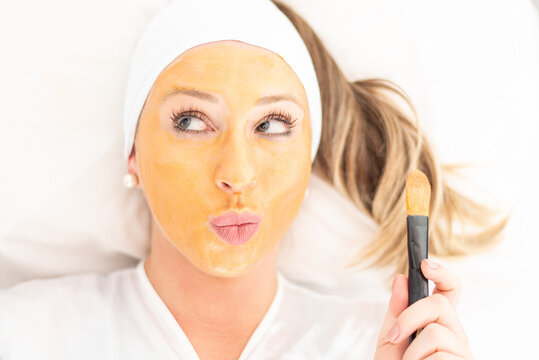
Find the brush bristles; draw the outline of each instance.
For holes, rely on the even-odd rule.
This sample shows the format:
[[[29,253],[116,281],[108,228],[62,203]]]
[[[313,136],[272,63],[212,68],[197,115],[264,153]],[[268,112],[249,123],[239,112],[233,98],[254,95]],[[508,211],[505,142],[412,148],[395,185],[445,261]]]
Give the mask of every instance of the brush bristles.
[[[412,170],[406,178],[406,205],[407,215],[417,215],[428,216],[429,212],[429,208],[431,189],[428,179],[424,173],[418,170]]]

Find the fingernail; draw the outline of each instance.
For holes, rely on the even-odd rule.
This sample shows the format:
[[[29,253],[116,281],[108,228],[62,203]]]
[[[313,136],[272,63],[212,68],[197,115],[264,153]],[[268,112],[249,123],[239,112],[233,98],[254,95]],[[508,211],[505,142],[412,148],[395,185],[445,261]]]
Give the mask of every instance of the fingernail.
[[[426,259],[428,266],[433,269],[438,269],[440,268],[440,264],[429,259]]]
[[[394,342],[398,337],[400,333],[400,331],[399,327],[397,323],[396,322],[392,328],[391,328],[386,337],[387,341]]]

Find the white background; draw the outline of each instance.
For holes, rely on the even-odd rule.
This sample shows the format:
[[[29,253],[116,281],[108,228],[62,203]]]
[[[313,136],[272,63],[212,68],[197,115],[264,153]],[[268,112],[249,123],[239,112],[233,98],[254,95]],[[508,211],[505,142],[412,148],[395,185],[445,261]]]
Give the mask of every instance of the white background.
[[[473,195],[513,212],[506,241],[495,251],[449,265],[465,282],[459,313],[477,359],[539,358],[535,344],[538,338],[537,255],[539,249],[537,231],[539,198],[537,186],[539,143],[539,22],[536,9],[531,1],[518,0],[496,1],[321,1],[287,0],[289,4],[305,17],[318,34],[350,80],[381,76],[394,81],[404,89],[416,107],[421,125],[429,136],[436,151],[444,163],[467,162],[476,166],[468,174],[477,185],[465,188]],[[0,21],[2,48],[0,97],[2,116],[0,141],[0,236],[8,234],[14,225],[70,184],[71,178],[83,174],[83,163],[91,162],[96,151],[114,145],[121,132],[121,105],[130,53],[146,21],[168,1],[106,1],[84,2],[55,0],[46,2],[35,1],[3,3]],[[49,269],[66,273],[73,265],[51,261],[34,267],[27,273],[0,274],[4,280],[10,277],[21,279],[48,273]],[[119,122],[115,132],[99,133],[100,148],[85,152],[80,146],[110,121]],[[28,248],[9,248],[6,241],[0,251],[0,262],[3,255]],[[47,157],[47,149],[55,150],[55,159]],[[28,243],[27,247],[36,249],[36,244]]]

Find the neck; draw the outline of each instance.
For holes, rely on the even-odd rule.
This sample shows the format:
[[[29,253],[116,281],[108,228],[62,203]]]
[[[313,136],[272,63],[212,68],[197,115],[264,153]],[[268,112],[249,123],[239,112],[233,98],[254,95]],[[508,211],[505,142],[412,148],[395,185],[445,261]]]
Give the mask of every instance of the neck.
[[[174,316],[184,331],[191,326],[201,332],[208,333],[214,333],[242,334],[249,336],[256,328],[268,310],[274,298],[277,288],[276,263],[278,247],[268,256],[253,266],[252,270],[246,274],[235,278],[221,278],[210,275],[196,268],[163,234],[155,229],[159,226],[152,225],[152,232],[151,251],[146,260],[144,266],[148,278],[158,294]]]

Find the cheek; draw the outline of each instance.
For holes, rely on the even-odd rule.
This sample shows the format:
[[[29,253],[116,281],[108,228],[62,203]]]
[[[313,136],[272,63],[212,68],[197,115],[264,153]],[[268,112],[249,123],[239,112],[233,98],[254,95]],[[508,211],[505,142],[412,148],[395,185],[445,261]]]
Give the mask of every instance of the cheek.
[[[167,162],[156,160],[151,162],[146,163],[141,172],[144,174],[143,179],[145,192],[148,200],[152,202],[151,206],[159,217],[159,219],[164,220],[168,218],[178,221],[179,215],[184,215],[189,209],[196,210],[204,203],[203,188],[209,189],[209,184],[203,183],[208,177],[204,176],[206,171],[202,168],[198,168],[199,164],[185,161]]]
[[[215,207],[215,193],[208,162],[201,158],[201,153],[196,154],[193,146],[180,146],[171,134],[157,131],[144,133],[143,130],[138,144],[140,151],[138,158],[139,169],[146,199],[154,215],[171,239],[175,240],[180,238],[181,232],[186,232],[193,227],[193,224],[201,224],[205,222],[213,204]],[[189,238],[193,238],[195,234],[190,234]],[[214,191],[211,195],[208,191]]]
[[[268,161],[267,164],[271,164],[260,169],[258,177],[260,184],[257,194],[264,198],[259,202],[267,202],[266,210],[266,221],[265,228],[268,232],[267,236],[271,237],[274,242],[279,241],[284,235],[296,216],[300,208],[303,201],[305,192],[308,186],[311,169],[310,157],[305,145],[301,145],[292,148],[286,153],[278,155],[278,158]]]

